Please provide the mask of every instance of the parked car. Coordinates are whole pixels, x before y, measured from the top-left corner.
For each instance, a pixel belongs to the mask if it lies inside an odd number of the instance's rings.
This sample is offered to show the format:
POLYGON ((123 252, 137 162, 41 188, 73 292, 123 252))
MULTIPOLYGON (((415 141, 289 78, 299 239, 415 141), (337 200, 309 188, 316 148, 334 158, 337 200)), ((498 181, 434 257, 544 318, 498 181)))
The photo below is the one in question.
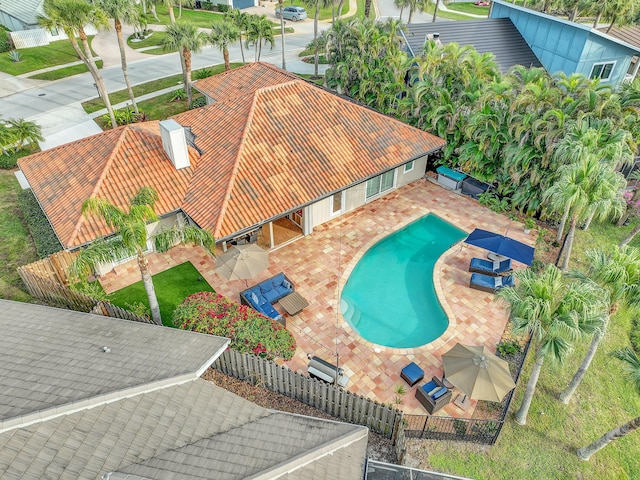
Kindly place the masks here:
MULTIPOLYGON (((302 7, 298 6, 287 6, 289 7, 284 7, 282 16, 286 20, 290 20, 294 22, 305 19, 307 18, 307 14, 306 10, 302 7)), ((280 19, 280 8, 276 8, 275 13, 276 17, 280 19)))
POLYGON ((473 3, 477 6, 489 6, 489 2, 487 1, 476 1, 473 3))

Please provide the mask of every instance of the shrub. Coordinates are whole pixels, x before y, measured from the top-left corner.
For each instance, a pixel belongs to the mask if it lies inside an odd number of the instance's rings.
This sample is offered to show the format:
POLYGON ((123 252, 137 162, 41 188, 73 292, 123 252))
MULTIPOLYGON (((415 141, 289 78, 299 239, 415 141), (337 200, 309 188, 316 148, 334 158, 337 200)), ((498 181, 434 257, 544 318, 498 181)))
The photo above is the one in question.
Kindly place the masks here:
POLYGON ((209 77, 213 75, 213 71, 209 68, 205 67, 196 71, 195 70, 195 75, 194 75, 196 79, 203 79, 209 77))
MULTIPOLYGON (((127 107, 124 109, 114 110, 114 114, 116 121, 118 125, 124 125, 146 121, 147 117, 141 110, 137 115, 131 107, 127 107)), ((111 122, 109 114, 105 114, 101 117, 106 126, 111 126, 111 122)))
POLYGON ((292 335, 286 328, 275 321, 259 313, 247 306, 238 304, 223 296, 212 292, 201 292, 189 296, 175 310, 173 316, 173 324, 183 329, 231 338, 230 347, 242 353, 252 353, 270 359, 278 357, 288 360, 292 358, 296 348, 295 341, 292 335))
POLYGON ((509 203, 509 199, 505 197, 505 198, 500 199, 496 193, 491 191, 480 194, 478 197, 478 202, 482 205, 487 207, 493 211, 497 213, 504 213, 510 210, 511 207, 509 203))
POLYGON ((101 285, 97 281, 91 282, 87 282, 86 280, 73 284, 69 285, 70 289, 77 291, 95 299, 100 300, 106 301, 109 299, 109 295, 105 293, 101 285))
POLYGON ((11 50, 12 48, 12 44, 9 36, 8 31, 4 26, 0 25, 0 52, 7 52, 11 50))
POLYGON ((211 2, 207 1, 203 1, 202 3, 201 1, 201 8, 207 10, 212 11, 214 8, 214 4, 211 2))
POLYGON ((181 88, 176 90, 173 94, 171 98, 171 101, 180 101, 184 100, 188 97, 184 88, 181 88))
POLYGON ((63 249, 55 234, 49 222, 40 207, 31 190, 29 189, 19 191, 18 200, 18 204, 21 210, 35 244, 37 253, 40 258, 44 258, 63 249))
POLYGON ((12 62, 17 63, 22 61, 21 55, 19 51, 17 50, 11 50, 9 53, 9 58, 10 58, 12 62))
POLYGON ((189 104, 189 109, 193 109, 205 106, 206 104, 206 98, 203 96, 195 99, 189 104))
POLYGON ((497 351, 500 356, 504 358, 515 354, 520 352, 522 349, 519 343, 515 340, 502 340, 497 346, 497 351))
POLYGON ((226 13, 230 9, 229 5, 223 4, 218 4, 217 7, 217 11, 221 13, 226 13))

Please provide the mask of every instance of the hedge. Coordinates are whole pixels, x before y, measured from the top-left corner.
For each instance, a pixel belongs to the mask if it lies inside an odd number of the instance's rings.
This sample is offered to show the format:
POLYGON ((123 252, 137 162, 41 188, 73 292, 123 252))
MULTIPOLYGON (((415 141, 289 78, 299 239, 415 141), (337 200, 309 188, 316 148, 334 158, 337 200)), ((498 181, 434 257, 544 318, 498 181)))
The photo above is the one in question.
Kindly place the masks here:
POLYGON ((40 258, 44 258, 52 254, 61 251, 62 247, 53 230, 48 220, 44 214, 31 190, 21 190, 18 195, 18 204, 21 210, 35 244, 37 253, 40 258))

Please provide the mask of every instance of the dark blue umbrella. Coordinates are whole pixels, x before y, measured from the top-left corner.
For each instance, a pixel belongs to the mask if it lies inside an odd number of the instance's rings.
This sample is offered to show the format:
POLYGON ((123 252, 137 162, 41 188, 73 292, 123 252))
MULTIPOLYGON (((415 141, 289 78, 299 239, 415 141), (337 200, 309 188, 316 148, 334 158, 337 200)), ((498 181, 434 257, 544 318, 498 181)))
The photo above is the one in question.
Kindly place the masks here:
POLYGON ((476 229, 463 241, 465 243, 479 247, 495 253, 512 259, 527 265, 532 265, 534 254, 534 248, 523 243, 506 236, 496 233, 480 229, 476 229))

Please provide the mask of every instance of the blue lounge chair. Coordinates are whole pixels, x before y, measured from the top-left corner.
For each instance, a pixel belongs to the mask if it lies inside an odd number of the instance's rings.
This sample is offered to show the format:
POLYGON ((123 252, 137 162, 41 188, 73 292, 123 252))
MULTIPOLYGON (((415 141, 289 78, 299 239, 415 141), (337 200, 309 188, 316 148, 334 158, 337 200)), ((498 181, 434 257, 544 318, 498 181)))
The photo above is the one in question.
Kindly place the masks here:
POLYGON ((497 277, 485 275, 477 273, 472 273, 469 287, 475 289, 490 293, 494 293, 500 289, 509 286, 514 286, 513 276, 497 277))
POLYGON ((491 276, 503 275, 512 271, 512 259, 507 259, 501 262, 494 262, 478 258, 472 258, 469 267, 469 272, 478 273, 491 276))

